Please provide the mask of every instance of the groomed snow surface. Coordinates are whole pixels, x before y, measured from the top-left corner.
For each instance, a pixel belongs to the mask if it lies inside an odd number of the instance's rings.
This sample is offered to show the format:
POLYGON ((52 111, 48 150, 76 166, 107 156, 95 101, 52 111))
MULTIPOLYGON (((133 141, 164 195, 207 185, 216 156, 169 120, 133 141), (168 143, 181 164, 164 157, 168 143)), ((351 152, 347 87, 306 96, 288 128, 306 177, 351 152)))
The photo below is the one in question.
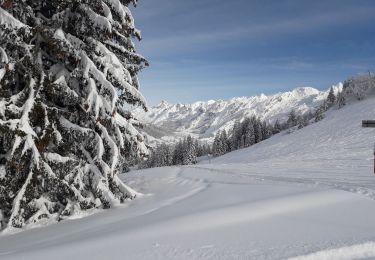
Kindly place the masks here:
POLYGON ((372 153, 375 129, 361 129, 361 119, 375 118, 375 98, 369 99, 349 105, 339 110, 330 111, 324 120, 290 134, 283 133, 247 149, 236 151, 211 161, 205 161, 196 166, 160 168, 133 172, 123 176, 127 183, 145 195, 119 208, 108 210, 80 219, 70 220, 46 227, 31 229, 15 234, 1 234, 0 239, 0 259, 201 259, 375 259, 375 177, 372 172, 372 153))

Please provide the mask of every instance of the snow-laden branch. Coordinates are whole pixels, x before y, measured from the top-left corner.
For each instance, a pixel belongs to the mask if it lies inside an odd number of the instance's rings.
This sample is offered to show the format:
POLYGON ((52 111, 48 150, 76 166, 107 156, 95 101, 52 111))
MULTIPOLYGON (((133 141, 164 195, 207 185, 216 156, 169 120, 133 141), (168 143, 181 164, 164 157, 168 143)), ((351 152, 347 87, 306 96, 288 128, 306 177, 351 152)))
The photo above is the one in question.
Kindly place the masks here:
POLYGON ((6 27, 4 28, 14 29, 18 29, 24 27, 29 27, 15 18, 9 13, 0 7, 0 25, 4 25, 6 27))

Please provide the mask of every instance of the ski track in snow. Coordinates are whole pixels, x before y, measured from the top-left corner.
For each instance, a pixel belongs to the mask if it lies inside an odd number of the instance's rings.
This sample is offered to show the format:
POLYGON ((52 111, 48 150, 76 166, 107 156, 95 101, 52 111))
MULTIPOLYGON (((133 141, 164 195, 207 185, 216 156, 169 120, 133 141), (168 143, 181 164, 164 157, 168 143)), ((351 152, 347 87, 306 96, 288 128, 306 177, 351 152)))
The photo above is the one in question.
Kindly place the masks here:
MULTIPOLYGON (((253 180, 264 181, 282 182, 298 184, 302 185, 317 186, 323 188, 340 190, 357 194, 362 195, 375 200, 375 188, 362 187, 353 183, 340 181, 341 182, 333 182, 332 180, 320 179, 316 179, 309 177, 303 177, 277 176, 268 176, 265 174, 241 173, 241 169, 221 170, 202 167, 191 167, 198 170, 208 170, 214 173, 220 174, 237 175, 242 177, 246 177, 253 180)), ((244 185, 244 183, 236 183, 240 185, 244 185)))

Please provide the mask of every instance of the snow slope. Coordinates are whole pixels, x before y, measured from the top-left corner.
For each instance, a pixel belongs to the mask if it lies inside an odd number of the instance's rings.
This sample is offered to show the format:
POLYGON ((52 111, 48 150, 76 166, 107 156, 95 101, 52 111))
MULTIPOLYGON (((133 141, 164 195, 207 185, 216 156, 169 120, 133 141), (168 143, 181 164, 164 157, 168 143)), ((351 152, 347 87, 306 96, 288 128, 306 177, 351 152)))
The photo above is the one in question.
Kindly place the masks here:
MULTIPOLYGON (((197 138, 212 141, 213 137, 218 130, 229 130, 233 125, 236 120, 240 120, 253 115, 272 122, 278 119, 282 121, 286 120, 289 112, 293 109, 302 114, 314 110, 327 96, 329 91, 322 91, 309 87, 301 87, 288 92, 278 93, 273 95, 267 96, 263 94, 259 96, 234 98, 226 101, 220 100, 216 101, 198 102, 190 104, 169 104, 163 100, 159 105, 150 108, 149 112, 145 112, 140 109, 135 109, 133 112, 136 118, 150 127, 159 129, 157 137, 151 129, 144 129, 154 142, 155 140, 151 137, 161 138, 165 141, 173 141, 173 136, 180 137, 187 134, 192 135, 197 138), (160 134, 165 129, 172 129, 176 132, 173 134, 166 132, 161 137, 160 134)), ((336 86, 333 86, 336 93, 343 88, 341 83, 336 86)))
POLYGON ((375 258, 375 177, 372 172, 372 151, 375 134, 375 129, 363 129, 359 126, 362 118, 375 118, 375 98, 369 98, 363 101, 329 112, 324 120, 290 134, 280 134, 256 145, 194 166, 159 168, 133 172, 123 177, 127 183, 145 195, 122 207, 101 212, 82 219, 72 220, 42 228, 32 229, 16 234, 1 234, 0 239, 0 259, 204 259, 366 259, 375 258))

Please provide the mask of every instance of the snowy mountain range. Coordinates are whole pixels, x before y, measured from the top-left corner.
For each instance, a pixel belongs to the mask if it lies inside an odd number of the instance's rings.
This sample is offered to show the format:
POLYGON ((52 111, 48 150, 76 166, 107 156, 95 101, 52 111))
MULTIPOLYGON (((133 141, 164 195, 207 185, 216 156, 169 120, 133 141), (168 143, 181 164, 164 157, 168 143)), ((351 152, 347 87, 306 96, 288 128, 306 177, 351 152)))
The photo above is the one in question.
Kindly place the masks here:
MULTIPOLYGON (((287 119, 288 114, 293 109, 299 114, 303 114, 314 111, 327 97, 329 90, 325 91, 320 91, 311 87, 301 87, 287 92, 283 92, 267 96, 263 94, 257 96, 247 97, 238 97, 227 100, 212 100, 204 102, 197 102, 190 104, 170 104, 164 101, 154 107, 150 107, 148 113, 139 108, 132 111, 135 117, 139 119, 144 125, 143 131, 151 144, 161 142, 173 142, 177 139, 187 135, 191 135, 199 139, 210 142, 212 141, 215 134, 222 129, 229 130, 233 125, 236 120, 242 120, 246 117, 254 115, 259 117, 263 120, 273 122, 277 119, 283 121, 287 119)), ((342 83, 333 86, 335 93, 339 92, 342 88, 342 83)))

